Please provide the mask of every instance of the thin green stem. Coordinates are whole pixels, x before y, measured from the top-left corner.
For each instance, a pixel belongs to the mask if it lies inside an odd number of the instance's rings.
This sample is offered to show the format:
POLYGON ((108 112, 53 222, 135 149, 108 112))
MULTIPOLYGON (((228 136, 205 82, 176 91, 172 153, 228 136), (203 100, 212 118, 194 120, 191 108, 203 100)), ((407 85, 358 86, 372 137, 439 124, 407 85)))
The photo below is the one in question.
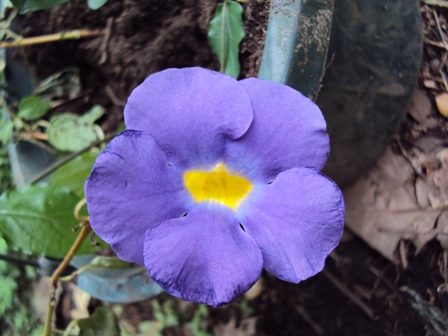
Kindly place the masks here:
POLYGON ((52 319, 56 303, 56 291, 59 279, 61 275, 72 259, 78 250, 85 239, 89 234, 92 230, 90 224, 87 220, 82 227, 82 229, 78 236, 76 240, 63 260, 53 274, 50 281, 50 296, 47 311, 45 326, 44 336, 51 336, 52 324, 52 319))
POLYGON ((68 336, 72 335, 71 332, 73 328, 74 328, 78 321, 77 319, 73 320, 72 320, 67 327, 64 333, 63 332, 63 336, 68 336))
POLYGON ((116 136, 116 132, 115 134, 108 136, 101 140, 99 140, 89 145, 78 151, 68 155, 62 159, 48 167, 44 170, 38 174, 33 177, 29 182, 29 184, 33 184, 39 181, 54 171, 61 166, 78 156, 92 148, 104 142, 106 142, 110 140, 115 136, 116 136))

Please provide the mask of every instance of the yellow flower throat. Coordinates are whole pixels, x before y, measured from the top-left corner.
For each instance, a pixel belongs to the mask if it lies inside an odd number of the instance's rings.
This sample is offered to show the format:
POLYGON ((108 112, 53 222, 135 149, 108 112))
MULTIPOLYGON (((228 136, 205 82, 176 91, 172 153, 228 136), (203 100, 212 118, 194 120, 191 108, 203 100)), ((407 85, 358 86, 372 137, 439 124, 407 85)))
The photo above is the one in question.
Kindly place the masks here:
POLYGON ((227 206, 234 210, 252 189, 252 184, 245 178, 235 174, 230 174, 221 162, 214 167, 212 171, 208 172, 196 170, 190 171, 184 173, 184 180, 186 187, 196 202, 211 201, 218 202, 227 206))

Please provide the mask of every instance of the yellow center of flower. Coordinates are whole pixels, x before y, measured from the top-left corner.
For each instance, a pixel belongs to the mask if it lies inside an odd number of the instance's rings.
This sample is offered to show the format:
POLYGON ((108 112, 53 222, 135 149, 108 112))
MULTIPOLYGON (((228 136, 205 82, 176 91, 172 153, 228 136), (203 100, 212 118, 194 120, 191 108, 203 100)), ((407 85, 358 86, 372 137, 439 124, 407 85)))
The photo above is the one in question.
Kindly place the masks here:
POLYGON ((186 187, 193 197, 196 202, 212 201, 221 203, 233 209, 235 209, 248 194, 252 188, 252 184, 245 178, 235 174, 230 174, 222 163, 218 163, 213 170, 209 172, 193 170, 184 173, 184 180, 186 187))

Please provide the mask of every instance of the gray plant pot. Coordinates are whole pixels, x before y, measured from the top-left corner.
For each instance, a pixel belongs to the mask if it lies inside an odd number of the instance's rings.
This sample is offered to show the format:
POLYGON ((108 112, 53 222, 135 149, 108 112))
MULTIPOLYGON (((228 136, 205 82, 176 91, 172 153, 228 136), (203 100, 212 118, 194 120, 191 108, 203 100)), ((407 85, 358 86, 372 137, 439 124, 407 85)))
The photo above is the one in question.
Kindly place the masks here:
POLYGON ((383 151, 387 143, 396 131, 406 112, 417 80, 421 61, 422 45, 421 20, 418 0, 272 0, 265 47, 258 77, 291 86, 317 102, 326 119, 331 142, 331 153, 323 171, 342 187, 353 181, 369 168, 383 151))

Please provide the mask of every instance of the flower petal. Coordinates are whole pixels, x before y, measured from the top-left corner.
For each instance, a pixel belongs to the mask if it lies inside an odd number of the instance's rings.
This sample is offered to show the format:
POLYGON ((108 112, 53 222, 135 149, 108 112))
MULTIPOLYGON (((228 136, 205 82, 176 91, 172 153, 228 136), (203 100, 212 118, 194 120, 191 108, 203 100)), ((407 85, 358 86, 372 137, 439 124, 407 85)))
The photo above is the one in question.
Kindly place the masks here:
POLYGON ((170 294, 187 300, 216 306, 220 306, 229 302, 249 289, 260 276, 263 266, 263 262, 260 250, 251 237, 241 229, 232 211, 226 207, 212 203, 200 203, 186 216, 181 218, 168 220, 161 224, 148 230, 145 239, 145 265, 152 279, 170 294))
POLYGON ((291 282, 297 283, 317 273, 322 270, 327 256, 337 245, 343 232, 344 216, 344 204, 342 194, 336 184, 317 171, 311 168, 295 168, 279 174, 273 183, 269 185, 258 185, 250 198, 237 209, 237 215, 246 231, 258 244, 263 254, 265 268, 279 278, 291 282))
POLYGON ((185 168, 198 167, 210 167, 220 160, 224 152, 226 139, 235 139, 243 135, 249 127, 253 117, 252 108, 249 96, 239 82, 229 76, 201 68, 187 68, 183 69, 170 69, 151 75, 139 86, 132 93, 125 108, 125 123, 128 129, 141 130, 153 135, 155 139, 167 156, 169 163, 180 164, 185 168))
POLYGON ((329 152, 329 140, 326 130, 326 123, 317 105, 297 91, 289 87, 262 80, 251 78, 239 82, 247 91, 252 101, 254 114, 254 119, 249 129, 243 137, 234 141, 229 141, 226 148, 227 157, 226 162, 237 171, 241 172, 252 180, 270 182, 281 172, 296 167, 313 167, 319 170, 324 166, 329 152))
POLYGON ((165 156, 155 141, 153 137, 143 132, 127 130, 115 137, 98 158, 86 183, 85 191, 92 228, 102 239, 109 243, 120 258, 130 262, 143 264, 143 245, 145 232, 151 227, 169 218, 182 216, 193 203, 185 188, 180 174, 167 164, 165 156))

